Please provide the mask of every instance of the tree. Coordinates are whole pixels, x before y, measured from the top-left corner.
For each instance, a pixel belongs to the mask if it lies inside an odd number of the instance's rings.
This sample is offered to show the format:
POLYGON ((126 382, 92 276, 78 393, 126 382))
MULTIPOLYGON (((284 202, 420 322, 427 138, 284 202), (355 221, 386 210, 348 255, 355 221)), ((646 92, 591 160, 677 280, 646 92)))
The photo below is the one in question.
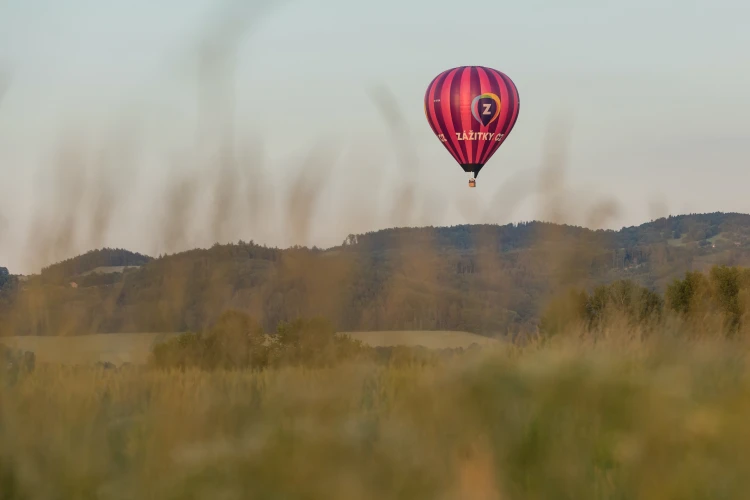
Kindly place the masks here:
POLYGON ((0 289, 3 289, 6 284, 10 281, 10 274, 7 268, 3 267, 0 267, 0 289))
POLYGON ((540 322, 540 331, 547 336, 566 332, 595 331, 610 326, 613 322, 624 321, 628 327, 651 327, 662 318, 663 300, 658 294, 629 280, 619 280, 610 284, 598 286, 589 294, 584 291, 572 290, 566 295, 553 299, 545 310, 540 322))
POLYGON ((698 305, 706 295, 709 283, 705 275, 697 271, 685 272, 685 278, 681 280, 676 279, 667 287, 666 294, 666 301, 669 308, 683 315, 687 315, 696 310, 698 305))
POLYGON ((218 363, 228 368, 259 367, 265 366, 267 362, 267 357, 264 332, 259 323, 248 315, 236 310, 228 310, 222 314, 208 335, 209 342, 213 344, 218 363))

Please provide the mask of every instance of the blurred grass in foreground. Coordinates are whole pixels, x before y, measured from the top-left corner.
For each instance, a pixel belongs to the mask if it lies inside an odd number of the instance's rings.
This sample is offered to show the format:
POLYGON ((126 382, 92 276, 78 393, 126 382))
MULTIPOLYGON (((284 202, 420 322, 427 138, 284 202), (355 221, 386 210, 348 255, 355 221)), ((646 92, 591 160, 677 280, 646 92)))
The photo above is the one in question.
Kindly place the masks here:
POLYGON ((736 341, 671 341, 662 339, 650 341, 575 341, 559 339, 524 347, 510 345, 486 349, 431 365, 391 367, 368 364, 345 364, 329 369, 287 368, 261 371, 167 372, 136 368, 117 371, 44 365, 0 389, 0 499, 70 498, 302 498, 307 499, 458 498, 485 499, 518 498, 659 498, 746 498, 750 488, 750 386, 747 345, 736 341))

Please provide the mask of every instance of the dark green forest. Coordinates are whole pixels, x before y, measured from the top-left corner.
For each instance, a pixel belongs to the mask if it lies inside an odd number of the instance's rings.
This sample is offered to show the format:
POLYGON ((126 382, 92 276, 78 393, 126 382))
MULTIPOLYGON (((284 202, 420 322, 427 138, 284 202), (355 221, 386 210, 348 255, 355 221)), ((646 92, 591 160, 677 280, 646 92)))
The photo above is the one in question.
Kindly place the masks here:
POLYGON ((709 272, 715 265, 750 266, 750 215, 715 213, 672 216, 619 230, 592 230, 580 227, 539 222, 499 225, 466 225, 450 227, 399 228, 348 236, 341 245, 331 248, 271 248, 250 242, 217 245, 154 258, 120 249, 99 249, 45 268, 38 274, 21 278, 0 271, 0 331, 5 335, 71 335, 87 333, 200 331, 212 326, 226 309, 240 311, 257 320, 263 329, 272 331, 281 323, 312 317, 327 318, 337 331, 389 330, 460 330, 495 336, 537 330, 548 304, 572 288, 589 292, 622 279, 660 295, 688 272, 709 272), (89 273, 98 267, 133 266, 121 272, 103 274, 89 273))

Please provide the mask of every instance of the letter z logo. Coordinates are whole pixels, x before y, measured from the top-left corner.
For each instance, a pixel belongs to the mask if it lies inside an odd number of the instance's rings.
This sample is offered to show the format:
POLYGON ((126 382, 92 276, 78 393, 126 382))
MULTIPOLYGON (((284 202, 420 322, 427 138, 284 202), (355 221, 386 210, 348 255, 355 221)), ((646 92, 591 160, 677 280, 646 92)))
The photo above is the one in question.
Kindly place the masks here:
POLYGON ((473 117, 481 124, 486 127, 495 121, 499 117, 501 109, 501 103, 500 99, 497 95, 490 93, 485 93, 475 97, 471 104, 471 109, 473 117))

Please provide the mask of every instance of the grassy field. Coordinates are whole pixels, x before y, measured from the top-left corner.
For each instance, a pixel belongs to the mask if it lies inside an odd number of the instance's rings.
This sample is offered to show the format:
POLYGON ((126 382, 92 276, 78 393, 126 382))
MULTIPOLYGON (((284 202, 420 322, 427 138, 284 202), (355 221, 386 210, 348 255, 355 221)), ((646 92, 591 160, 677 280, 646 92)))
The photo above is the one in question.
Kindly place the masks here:
POLYGON ((154 344, 168 339, 178 334, 168 333, 144 333, 124 334, 119 333, 62 337, 46 337, 34 336, 12 337, 0 337, 0 343, 4 343, 10 347, 35 353, 37 362, 43 363, 82 364, 101 362, 108 362, 120 365, 124 363, 141 364, 146 362, 154 344))
POLYGON ((442 331, 378 331, 376 332, 345 332, 351 337, 371 346, 394 346, 398 345, 413 346, 422 346, 433 349, 467 347, 475 343, 482 346, 498 344, 498 340, 466 332, 442 331))
MULTIPOLYGON (((0 338, 0 342, 16 349, 34 352, 39 363, 83 364, 101 362, 109 362, 119 366, 124 363, 141 364, 146 362, 154 344, 168 339, 179 334, 171 333, 145 333, 123 334, 110 334, 88 335, 65 337, 40 337, 36 336, 0 338)), ((481 345, 495 345, 497 340, 465 332, 431 331, 399 331, 397 332, 351 332, 347 334, 371 346, 385 346, 400 345, 413 346, 420 345, 430 348, 442 348, 467 347, 474 343, 481 345)))
POLYGON ((750 376, 747 345, 735 343, 653 344, 610 341, 593 345, 585 342, 523 347, 502 344, 429 366, 344 365, 328 370, 281 369, 258 372, 158 372, 136 367, 118 372, 89 368, 43 366, 14 382, 0 384, 0 497, 7 499, 79 498, 118 499, 390 499, 588 499, 747 498, 750 491, 750 376))

